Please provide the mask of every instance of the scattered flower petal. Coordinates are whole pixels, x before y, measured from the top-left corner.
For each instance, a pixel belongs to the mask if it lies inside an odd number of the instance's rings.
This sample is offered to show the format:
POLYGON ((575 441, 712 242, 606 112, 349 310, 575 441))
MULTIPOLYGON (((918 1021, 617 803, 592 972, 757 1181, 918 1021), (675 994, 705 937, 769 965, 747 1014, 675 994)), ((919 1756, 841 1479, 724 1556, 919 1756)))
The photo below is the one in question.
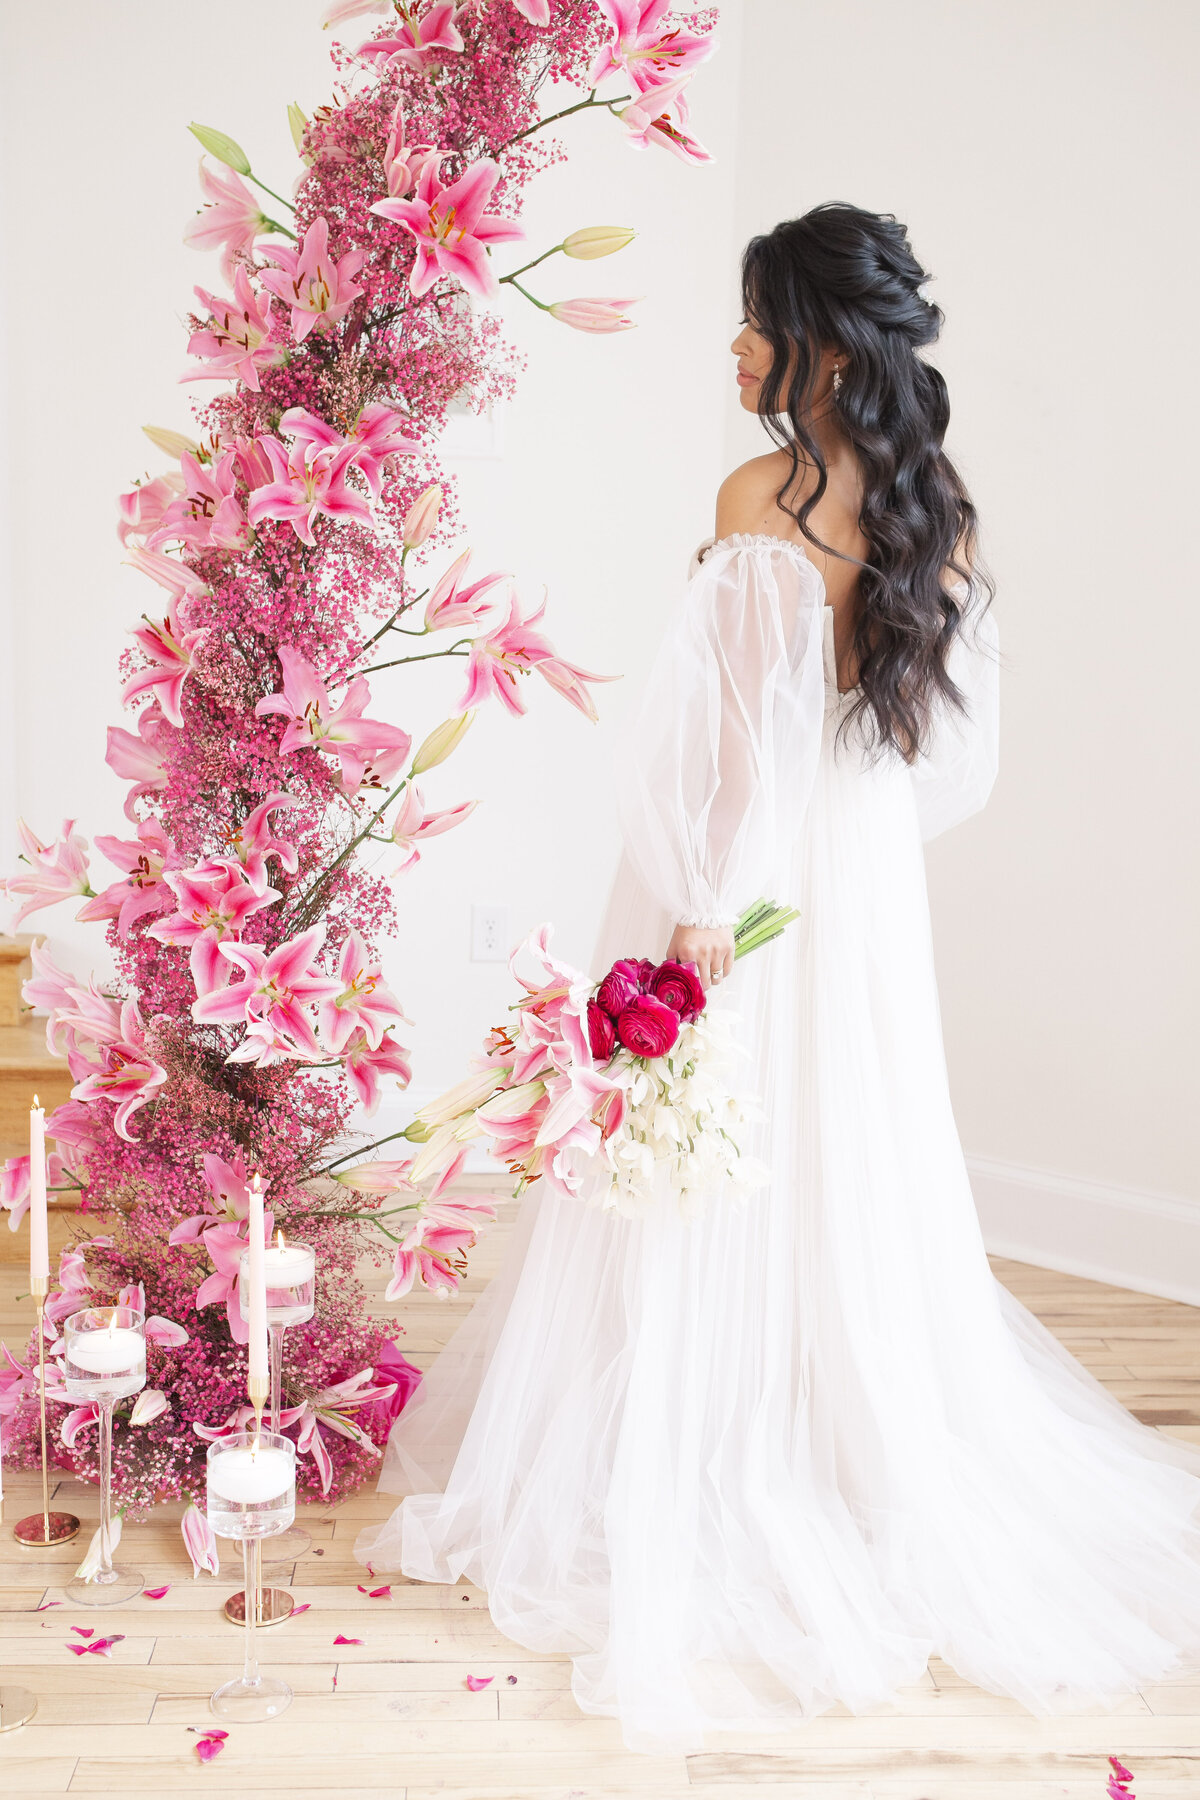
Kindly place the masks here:
POLYGON ((154 1588, 145 1588, 143 1591, 145 1597, 151 1600, 162 1600, 170 1590, 171 1583, 154 1588))
POLYGON ((494 1677, 480 1677, 469 1674, 466 1678, 466 1685, 469 1690, 473 1692, 486 1688, 493 1681, 494 1677))
POLYGON ((353 1638, 338 1634, 333 1641, 335 1645, 359 1645, 363 1644, 364 1640, 357 1638, 353 1638))

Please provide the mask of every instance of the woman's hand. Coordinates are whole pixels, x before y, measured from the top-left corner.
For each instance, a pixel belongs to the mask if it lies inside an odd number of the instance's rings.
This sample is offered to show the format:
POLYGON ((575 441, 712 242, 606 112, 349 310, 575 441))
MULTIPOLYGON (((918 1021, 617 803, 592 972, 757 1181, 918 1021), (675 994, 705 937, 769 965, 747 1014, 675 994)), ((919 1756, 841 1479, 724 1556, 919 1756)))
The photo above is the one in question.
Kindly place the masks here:
POLYGON ((701 981, 706 988, 733 972, 735 943, 732 928, 704 929, 680 924, 676 926, 667 949, 667 958, 686 964, 694 964, 701 981))

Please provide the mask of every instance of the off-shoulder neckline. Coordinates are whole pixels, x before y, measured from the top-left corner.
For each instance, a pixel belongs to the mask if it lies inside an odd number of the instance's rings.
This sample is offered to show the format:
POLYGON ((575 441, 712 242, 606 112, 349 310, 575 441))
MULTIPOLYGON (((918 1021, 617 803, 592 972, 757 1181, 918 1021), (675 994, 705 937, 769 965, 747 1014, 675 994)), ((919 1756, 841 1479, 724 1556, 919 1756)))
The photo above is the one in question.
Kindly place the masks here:
POLYGON ((756 545, 779 546, 791 551, 815 568, 802 544, 773 534, 736 532, 703 540, 698 549, 698 560, 704 562, 703 553, 721 546, 735 546, 739 547, 756 545))

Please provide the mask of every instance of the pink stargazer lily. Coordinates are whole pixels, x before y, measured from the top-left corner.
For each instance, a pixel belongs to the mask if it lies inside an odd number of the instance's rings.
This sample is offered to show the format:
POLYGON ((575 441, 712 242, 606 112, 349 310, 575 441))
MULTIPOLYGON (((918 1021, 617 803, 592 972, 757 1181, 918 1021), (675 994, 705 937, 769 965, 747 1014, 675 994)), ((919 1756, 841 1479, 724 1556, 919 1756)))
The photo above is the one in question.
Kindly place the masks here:
POLYGON ((372 14, 390 17, 394 12, 393 0, 331 0, 319 16, 322 29, 329 29, 350 19, 372 14))
POLYGON ((418 1218, 397 1247, 393 1261, 393 1276, 385 1292, 385 1299, 396 1300, 408 1293, 418 1283, 435 1292, 456 1293, 466 1268, 463 1252, 474 1245, 482 1222, 495 1218, 495 1209, 488 1202, 477 1206, 465 1203, 433 1202, 418 1218))
POLYGON ((219 945, 220 953, 244 972, 243 980, 197 998, 191 1012, 198 1023, 246 1025, 247 1039, 227 1060, 267 1064, 285 1058, 322 1061, 322 1049, 313 1029, 310 1007, 338 994, 341 983, 312 967, 325 935, 319 925, 267 952, 261 946, 224 941, 219 945))
POLYGON ((181 1532, 185 1548, 192 1564, 194 1580, 203 1570, 214 1576, 219 1573, 219 1557, 215 1534, 204 1513, 193 1503, 187 1507, 181 1522, 181 1532))
POLYGON ((172 730, 157 706, 150 706, 140 714, 137 721, 137 736, 119 727, 108 727, 107 733, 106 763, 119 778, 134 783, 125 801, 124 812, 131 821, 137 822, 136 802, 144 796, 160 792, 167 787, 169 777, 164 762, 164 734, 172 730))
POLYGON ((247 879, 240 864, 218 858, 187 870, 169 872, 164 878, 176 900, 176 910, 150 928, 149 934, 161 943, 190 948, 189 964, 197 994, 204 995, 227 985, 230 968, 219 952, 221 942, 239 938, 247 918, 281 898, 279 891, 269 887, 259 889, 247 879))
POLYGON ((578 297, 551 303, 548 310, 555 319, 575 329, 591 334, 609 334, 636 327, 636 322, 628 317, 626 309, 637 302, 639 297, 578 297))
POLYGON ((550 23, 550 9, 549 0, 512 0, 516 10, 531 24, 542 28, 550 23))
POLYGON ((397 101, 383 157, 388 196, 392 198, 406 197, 412 192, 427 158, 437 154, 435 146, 428 144, 410 145, 405 142, 405 119, 402 101, 397 101))
POLYGON ((172 599, 164 619, 156 621, 145 615, 141 623, 131 630, 138 647, 151 659, 150 667, 136 672, 126 680, 121 691, 125 705, 148 691, 154 695, 166 720, 174 726, 182 726, 182 691, 192 666, 192 657, 196 647, 206 639, 207 631, 189 631, 181 624, 176 603, 172 599))
POLYGON ((231 1164, 213 1153, 206 1153, 202 1159, 203 1176, 215 1204, 208 1211, 185 1218, 170 1231, 168 1242, 172 1247, 199 1241, 207 1230, 216 1225, 237 1224, 247 1219, 249 1208, 249 1178, 242 1155, 239 1151, 231 1164))
POLYGON ((124 877, 87 901, 75 916, 82 922, 116 920, 118 936, 125 938, 138 919, 161 911, 171 904, 172 894, 163 878, 164 864, 172 849, 158 820, 150 817, 139 824, 136 840, 123 840, 108 836, 97 836, 96 847, 115 867, 124 871, 124 877))
POLYGON ((376 1111, 382 1092, 382 1078, 389 1076, 396 1078, 402 1088, 411 1081, 411 1064, 408 1053, 387 1032, 375 1049, 364 1031, 356 1030, 345 1045, 342 1054, 346 1074, 351 1087, 368 1117, 376 1111))
POLYGON ((612 27, 613 35, 594 60, 588 73, 588 85, 595 88, 608 74, 624 70, 640 93, 660 86, 691 71, 710 54, 714 46, 712 38, 689 33, 680 26, 664 28, 664 17, 670 10, 673 0, 596 0, 600 10, 612 27))
MULTIPOLYGON (((200 1235, 204 1248, 214 1266, 213 1272, 195 1289, 194 1306, 198 1312, 210 1305, 223 1302, 226 1307, 228 1325, 234 1342, 245 1345, 248 1341, 249 1331, 248 1320, 242 1316, 239 1294, 241 1256, 249 1245, 248 1228, 242 1223, 232 1221, 209 1223, 200 1235)), ((177 1237, 173 1231, 170 1242, 175 1242, 177 1237)))
POLYGON ((182 494, 184 485, 182 473, 173 471, 138 485, 119 497, 118 535, 123 545, 129 545, 131 539, 138 540, 147 537, 161 522, 165 508, 182 494))
POLYGON ((95 1041, 96 1060, 87 1059, 77 1050, 68 1050, 68 1062, 76 1082, 71 1097, 85 1103, 107 1099, 115 1104, 113 1127, 118 1136, 130 1143, 137 1140, 128 1127, 132 1114, 146 1104, 167 1080, 167 1071, 154 1060, 146 1048, 144 1030, 136 1003, 128 999, 121 1008, 121 1035, 113 1041, 95 1041))
POLYGON ((424 622, 429 630, 449 629, 465 626, 477 626, 495 610, 502 597, 497 590, 510 578, 499 572, 492 572, 467 585, 462 583, 472 553, 470 548, 459 555, 433 586, 426 604, 424 622))
POLYGON ((60 1441, 67 1450, 74 1450, 80 1433, 98 1423, 100 1416, 99 1403, 94 1401, 73 1409, 63 1418, 60 1427, 60 1441))
POLYGON ((262 211, 257 200, 235 172, 224 167, 215 172, 202 157, 200 161, 200 184, 204 202, 200 212, 185 228, 184 242, 196 250, 220 250, 222 274, 226 280, 234 281, 238 259, 252 252, 255 239, 261 231, 273 228, 273 223, 262 211))
POLYGON ((683 90, 690 76, 650 87, 617 114, 629 131, 627 141, 632 148, 644 149, 652 143, 658 143, 687 163, 701 163, 712 161, 711 154, 682 128, 681 124, 671 117, 670 108, 673 104, 682 118, 681 106, 683 90))
POLYGON ((125 561, 165 588, 176 605, 185 598, 192 598, 206 592, 206 583, 198 574, 176 558, 159 551, 152 551, 137 543, 128 545, 129 553, 125 561))
POLYGON ((217 296, 198 286, 194 290, 207 322, 189 336, 188 355, 209 366, 189 369, 179 378, 183 381, 238 379, 254 392, 260 391, 259 369, 280 364, 286 351, 281 343, 272 342, 273 326, 272 298, 258 295, 244 266, 239 265, 234 274, 234 299, 217 296))
POLYGON ((18 926, 32 913, 74 895, 90 895, 92 891, 88 879, 88 841, 75 831, 74 820, 64 821, 60 838, 47 844, 41 842, 22 819, 18 819, 16 829, 22 852, 22 860, 28 864, 28 872, 15 875, 0 884, 9 900, 25 899, 15 919, 18 926))
POLYGON ((399 1021, 406 1022, 397 999, 383 981, 382 970, 370 955, 358 931, 350 931, 342 947, 337 970, 341 990, 323 1001, 318 1010, 320 1036, 333 1055, 340 1055, 356 1029, 361 1030, 372 1050, 378 1050, 387 1031, 399 1021))
POLYGON ((474 800, 437 812, 426 812, 420 788, 411 782, 405 790, 393 820, 392 836, 397 847, 408 852, 395 874, 401 873, 420 861, 419 839, 443 833, 464 821, 475 809, 478 803, 474 800))
POLYGON ((365 290, 353 280, 366 260, 366 251, 350 251, 337 263, 328 250, 328 223, 323 216, 312 221, 298 248, 271 247, 266 253, 277 267, 260 273, 260 285, 291 308, 291 326, 297 342, 301 342, 315 329, 328 330, 345 316, 353 303, 365 290))
MULTIPOLYGON (((31 1198, 31 1157, 26 1154, 6 1159, 0 1166, 0 1206, 9 1213, 9 1230, 17 1231, 29 1207, 31 1198)), ((63 1161, 55 1151, 49 1151, 46 1157, 46 1182, 49 1191, 68 1185, 64 1180, 65 1172, 63 1161)))
POLYGON ((362 781, 369 756, 382 750, 394 751, 406 757, 411 746, 411 736, 398 727, 364 717, 364 710, 370 701, 370 687, 363 675, 352 679, 340 703, 335 706, 323 681, 309 662, 292 646, 282 645, 277 649, 283 674, 282 690, 258 701, 256 715, 280 714, 290 720, 279 745, 282 754, 311 747, 338 757, 344 786, 355 791, 362 781))
POLYGON ((290 522, 299 540, 309 545, 315 544, 313 525, 318 516, 370 520, 370 509, 365 497, 346 484, 346 476, 356 460, 356 446, 343 440, 339 448, 318 446, 299 437, 286 447, 274 437, 257 440, 270 461, 273 480, 251 492, 248 508, 249 520, 256 525, 267 519, 290 522))
POLYGON ((500 176, 499 166, 489 158, 479 159, 449 186, 443 186, 439 174, 440 158, 430 157, 423 164, 413 198, 386 198, 375 201, 369 210, 405 228, 416 241, 417 252, 410 278, 411 292, 418 296, 427 292, 441 274, 456 276, 467 290, 481 298, 492 297, 499 287, 485 250, 486 244, 521 240, 526 234, 515 222, 483 210, 500 176))
POLYGON ((271 813, 283 806, 295 807, 301 803, 284 791, 271 794, 248 815, 244 823, 234 829, 229 840, 233 859, 242 865, 246 878, 258 892, 265 893, 269 884, 268 857, 276 857, 283 872, 295 875, 299 866, 297 848, 284 838, 274 835, 270 820, 271 813))
POLYGON ((129 1420, 130 1426, 145 1426, 170 1409, 170 1403, 165 1393, 157 1389, 144 1389, 138 1395, 130 1414, 129 1420))
POLYGON ((185 491, 166 506, 159 524, 146 541, 153 549, 165 542, 180 542, 193 551, 242 548, 249 540, 249 530, 241 502, 237 496, 237 452, 229 449, 211 463, 203 463, 186 450, 180 459, 185 491))
POLYGON ((506 616, 498 626, 472 642, 469 654, 467 687, 457 706, 460 713, 476 707, 489 698, 496 697, 514 716, 526 713, 518 678, 535 669, 553 688, 594 722, 598 715, 584 682, 615 679, 585 671, 559 657, 545 636, 534 629, 544 615, 546 602, 528 618, 522 616, 518 595, 512 590, 506 616))
MULTIPOLYGON (((372 403, 361 411, 350 432, 350 441, 356 445, 355 460, 376 500, 380 498, 386 461, 392 454, 413 454, 421 448, 419 441, 408 436, 402 429, 402 421, 394 408, 383 403, 372 403)), ((284 425, 290 415, 284 414, 284 425)))
POLYGON ((388 66, 402 66, 418 70, 427 69, 431 63, 444 61, 444 54, 462 52, 464 42, 455 24, 455 0, 436 0, 422 10, 396 0, 396 10, 401 21, 399 31, 393 36, 367 40, 359 49, 359 55, 369 60, 380 58, 388 66))

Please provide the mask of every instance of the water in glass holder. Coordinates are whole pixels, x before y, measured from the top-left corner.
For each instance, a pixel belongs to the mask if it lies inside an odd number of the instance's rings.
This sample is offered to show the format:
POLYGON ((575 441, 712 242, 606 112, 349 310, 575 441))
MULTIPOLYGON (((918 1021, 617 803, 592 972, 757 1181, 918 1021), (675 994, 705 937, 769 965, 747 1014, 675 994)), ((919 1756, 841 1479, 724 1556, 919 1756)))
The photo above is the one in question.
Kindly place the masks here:
POLYGON ((232 1433, 210 1445, 207 1454, 207 1515, 216 1534, 241 1541, 243 1549, 246 1605, 243 1675, 216 1689, 209 1700, 213 1714, 226 1721, 249 1722, 274 1718, 290 1704, 293 1690, 280 1679, 259 1673, 255 1627, 261 1583, 261 1549, 263 1540, 284 1532, 295 1517, 295 1444, 280 1434, 247 1430, 232 1433))
POLYGON ((100 1525, 98 1563, 89 1578, 77 1576, 64 1589, 72 1602, 81 1606, 119 1605, 137 1596, 145 1586, 141 1574, 126 1566, 114 1565, 111 1558, 111 1452, 114 1403, 142 1391, 146 1378, 144 1315, 135 1308, 119 1306, 85 1308, 69 1316, 64 1323, 63 1388, 72 1402, 95 1402, 99 1412, 100 1525))
MULTIPOLYGON (((271 1399, 270 1426, 277 1433, 281 1428, 283 1334, 288 1328, 308 1322, 314 1314, 316 1258, 311 1246, 286 1242, 279 1231, 275 1244, 266 1246, 264 1257, 271 1399)), ((312 1537, 303 1527, 293 1525, 263 1547, 264 1560, 271 1563, 292 1562, 312 1548, 312 1537)), ((249 1251, 240 1255, 239 1304, 243 1319, 249 1317, 249 1251)))

